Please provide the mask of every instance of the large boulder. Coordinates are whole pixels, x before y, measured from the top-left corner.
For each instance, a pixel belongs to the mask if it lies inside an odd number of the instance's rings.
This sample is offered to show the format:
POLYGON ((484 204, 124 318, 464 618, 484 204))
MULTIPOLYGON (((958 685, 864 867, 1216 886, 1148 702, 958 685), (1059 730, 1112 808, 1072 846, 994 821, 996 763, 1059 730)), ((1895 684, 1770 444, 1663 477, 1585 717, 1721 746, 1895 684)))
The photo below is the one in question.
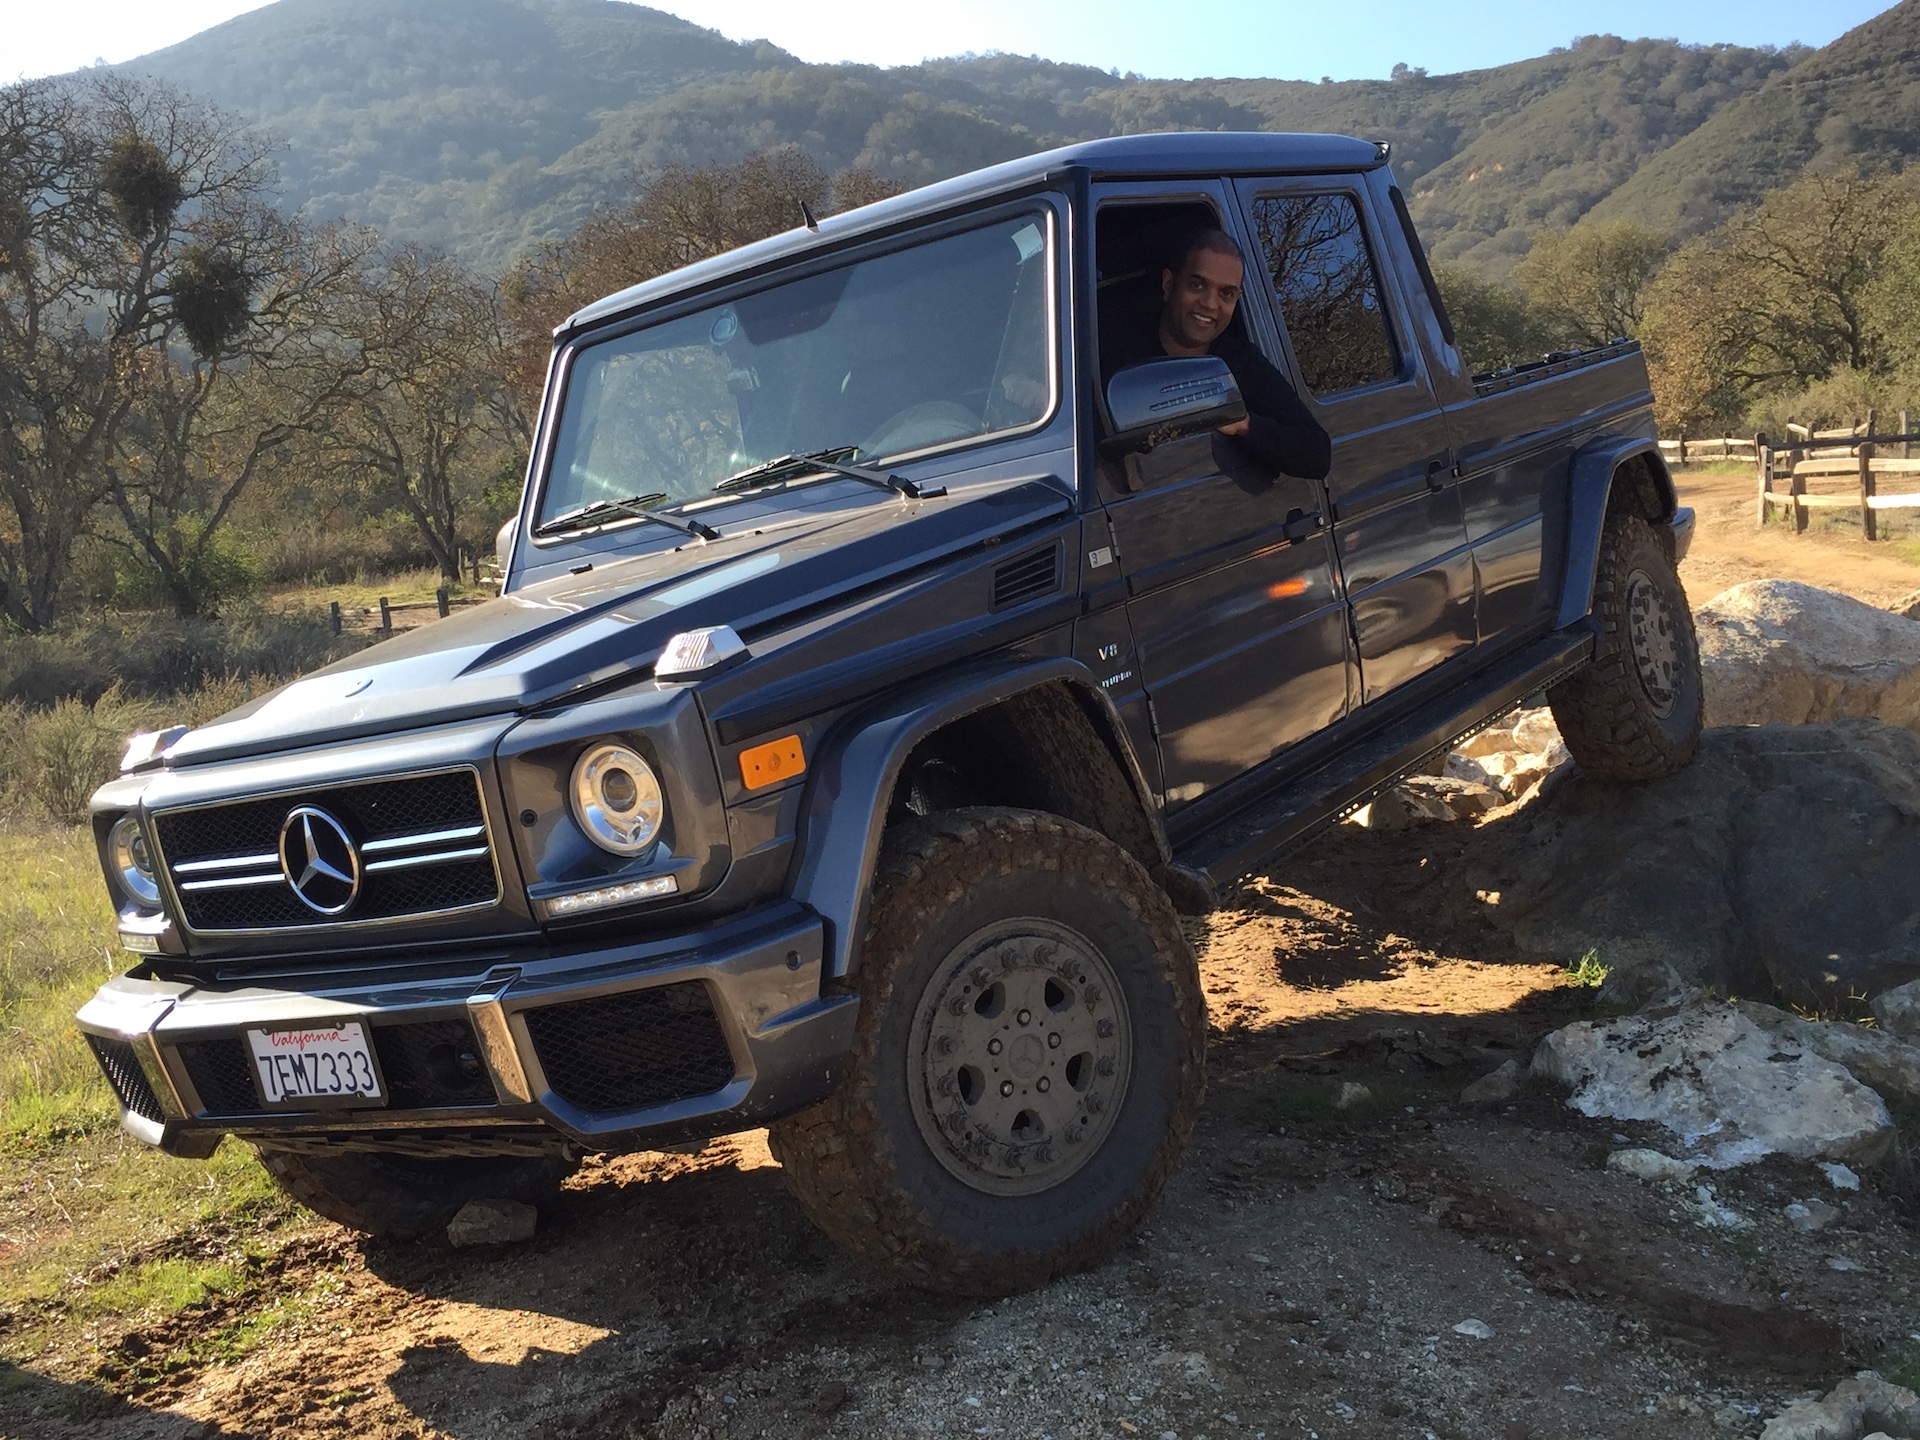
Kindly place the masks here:
POLYGON ((1535 803, 1500 813, 1483 823, 1455 892, 1463 903, 1478 892, 1498 893, 1499 904, 1483 912, 1525 953, 1566 963, 1596 949, 1609 975, 1609 999, 1639 1002, 1682 984, 1753 996, 1776 990, 1794 1001, 1828 1005, 1850 994, 1875 995, 1920 976, 1920 737, 1903 729, 1850 720, 1838 725, 1739 727, 1706 732, 1695 764, 1668 780, 1645 786, 1608 785, 1574 773, 1535 803))
POLYGON ((1841 1066, 1823 1058, 1784 1033, 1761 1026, 1736 1006, 1697 996, 1682 1003, 1615 1019, 1576 1023, 1545 1037, 1532 1060, 1534 1074, 1572 1089, 1567 1103, 1587 1116, 1658 1123, 1671 1132, 1695 1160, 1714 1169, 1745 1164, 1775 1153, 1803 1159, 1870 1160, 1884 1153, 1894 1130, 1883 1099, 1841 1066))
POLYGON ((1793 581, 1770 579, 1742 583, 1720 594, 1695 611, 1704 685, 1706 726, 1821 723, 1856 717, 1876 718, 1886 723, 1920 731, 1920 622, 1837 593, 1793 581))

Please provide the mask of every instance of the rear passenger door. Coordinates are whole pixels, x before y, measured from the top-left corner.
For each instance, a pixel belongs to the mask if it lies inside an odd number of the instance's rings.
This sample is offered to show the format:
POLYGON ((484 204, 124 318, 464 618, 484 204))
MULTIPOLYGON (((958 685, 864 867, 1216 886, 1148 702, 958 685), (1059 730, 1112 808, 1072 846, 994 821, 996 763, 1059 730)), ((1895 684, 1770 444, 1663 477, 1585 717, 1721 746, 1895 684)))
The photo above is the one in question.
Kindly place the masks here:
POLYGON ((1237 181, 1246 227, 1254 242, 1247 284, 1263 283, 1303 388, 1302 398, 1333 437, 1333 468, 1328 482, 1333 537, 1351 609, 1364 703, 1371 703, 1472 648, 1476 641, 1475 578, 1446 420, 1376 259, 1382 252, 1359 181, 1317 178, 1237 181))

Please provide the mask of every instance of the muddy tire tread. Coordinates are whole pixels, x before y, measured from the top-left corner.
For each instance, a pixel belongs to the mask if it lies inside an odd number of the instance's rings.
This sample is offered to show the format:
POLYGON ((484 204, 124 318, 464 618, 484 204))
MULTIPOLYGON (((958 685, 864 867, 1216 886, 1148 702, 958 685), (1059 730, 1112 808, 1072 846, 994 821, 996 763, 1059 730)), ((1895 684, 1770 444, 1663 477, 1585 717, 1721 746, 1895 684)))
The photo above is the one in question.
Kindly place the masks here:
POLYGON ((1007 1295, 1089 1267, 1109 1254, 1153 1206, 1188 1142, 1204 1096, 1205 1006, 1193 957, 1170 902, 1141 865, 1117 845, 1085 827, 1043 812, 983 807, 943 812, 889 830, 876 874, 857 985, 863 1001, 846 1079, 829 1099, 772 1125, 769 1146, 784 1168, 786 1184, 810 1219, 845 1251, 920 1288, 984 1296, 1007 1295), (1071 864, 1078 875, 1120 897, 1152 937, 1157 955, 1171 957, 1179 1027, 1191 1042, 1184 1047, 1170 1131, 1141 1183, 1073 1243, 1040 1256, 968 1250, 944 1240, 934 1216, 921 1212, 899 1181, 874 1092, 856 1078, 874 1074, 880 1028, 906 947, 889 944, 888 936, 916 936, 977 877, 1027 867, 1038 853, 1052 869, 1071 864), (964 874, 951 865, 956 850, 968 860, 964 874))
POLYGON ((1687 627, 1687 645, 1694 660, 1695 723, 1676 741, 1650 720, 1626 633, 1624 557, 1643 544, 1671 557, 1657 529, 1643 517, 1616 512, 1608 516, 1596 572, 1591 617, 1598 631, 1594 661, 1547 692, 1552 712, 1571 755, 1583 770, 1601 779, 1628 783, 1652 781, 1677 773, 1692 761, 1698 749, 1700 688, 1697 638, 1693 635, 1691 610, 1683 607, 1678 614, 1687 627))

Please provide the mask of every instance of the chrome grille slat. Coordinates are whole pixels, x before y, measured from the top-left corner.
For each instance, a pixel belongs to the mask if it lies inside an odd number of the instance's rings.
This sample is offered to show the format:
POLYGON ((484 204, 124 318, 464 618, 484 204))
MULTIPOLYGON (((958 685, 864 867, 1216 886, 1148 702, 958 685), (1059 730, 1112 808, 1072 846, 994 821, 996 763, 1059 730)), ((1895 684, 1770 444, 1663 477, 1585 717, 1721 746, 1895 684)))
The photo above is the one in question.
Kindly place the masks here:
POLYGON ((236 869, 279 866, 279 857, 277 852, 259 855, 246 855, 181 863, 173 867, 174 873, 183 875, 236 869))
POLYGON ((485 845, 456 851, 430 853, 369 862, 364 866, 368 874, 420 866, 451 863, 485 857, 491 852, 485 845))
POLYGON ((330 785, 154 813, 152 834, 189 931, 212 934, 261 934, 294 929, 340 929, 401 922, 498 904, 501 891, 498 867, 477 771, 466 767, 330 785), (332 817, 361 858, 362 886, 348 909, 336 914, 310 908, 282 869, 280 830, 288 815, 304 806, 332 817))
POLYGON ((456 829, 443 830, 370 841, 360 847, 363 854, 384 852, 390 850, 410 848, 415 846, 474 838, 485 834, 484 824, 456 829))
POLYGON ((179 888, 185 892, 196 892, 240 888, 272 884, 285 884, 285 876, 276 872, 271 874, 227 877, 179 882, 179 888))

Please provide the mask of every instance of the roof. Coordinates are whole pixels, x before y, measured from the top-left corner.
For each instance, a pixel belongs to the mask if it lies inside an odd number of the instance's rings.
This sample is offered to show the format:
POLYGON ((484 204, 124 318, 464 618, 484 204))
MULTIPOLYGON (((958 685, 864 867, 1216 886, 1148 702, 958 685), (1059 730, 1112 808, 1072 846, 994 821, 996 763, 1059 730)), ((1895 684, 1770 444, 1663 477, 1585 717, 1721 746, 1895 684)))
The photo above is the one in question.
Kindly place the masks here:
POLYGON ((853 237, 1005 193, 1014 193, 1053 181, 1070 169, 1083 169, 1094 179, 1213 174, 1335 173, 1371 169, 1385 162, 1384 146, 1340 135, 1249 132, 1176 132, 1101 139, 1041 152, 946 180, 821 220, 816 231, 796 225, 794 229, 632 286, 582 308, 560 326, 559 334, 640 308, 646 304, 839 245, 853 237))

